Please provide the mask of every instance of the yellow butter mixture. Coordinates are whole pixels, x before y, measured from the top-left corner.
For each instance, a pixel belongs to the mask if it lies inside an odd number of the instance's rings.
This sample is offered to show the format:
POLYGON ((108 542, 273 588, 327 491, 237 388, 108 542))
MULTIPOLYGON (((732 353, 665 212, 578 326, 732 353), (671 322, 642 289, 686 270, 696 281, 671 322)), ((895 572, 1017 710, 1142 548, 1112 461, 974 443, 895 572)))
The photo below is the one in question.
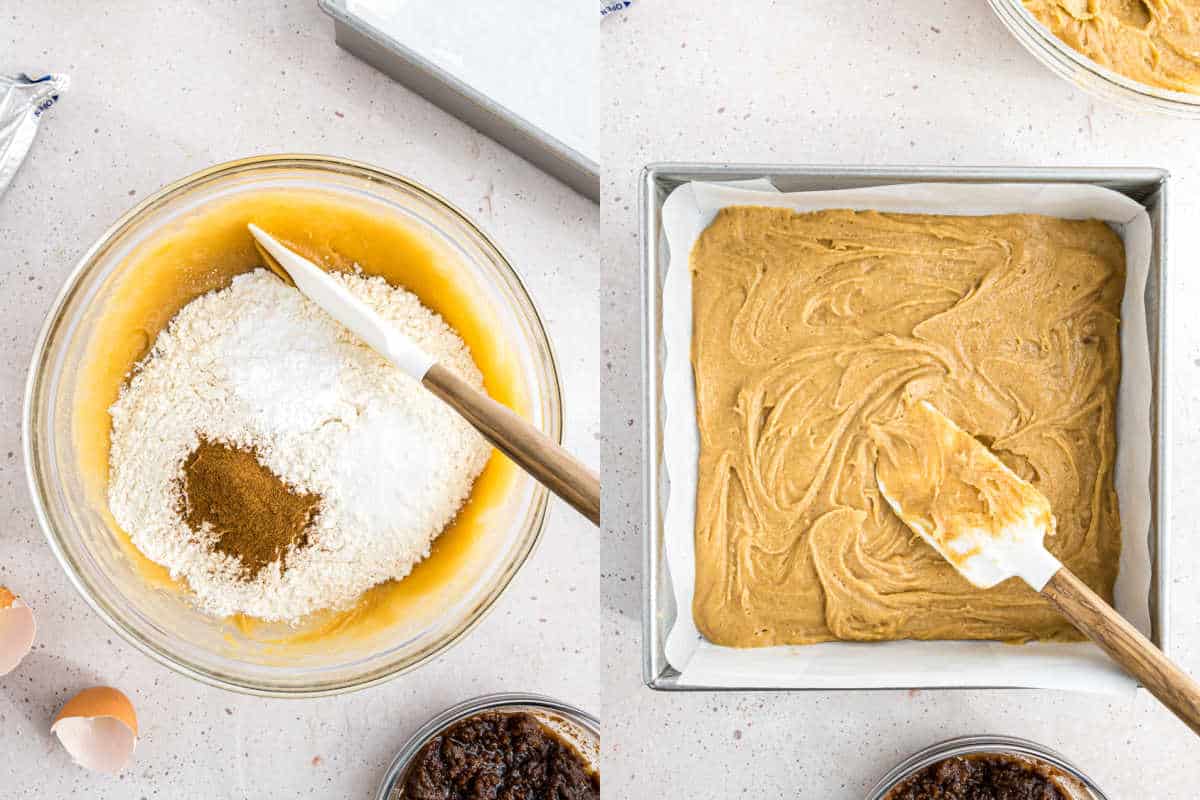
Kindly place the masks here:
MULTIPOLYGON (((524 414, 530 403, 517 372, 519 360, 509 341, 495 335, 494 312, 465 275, 456 257, 427 235, 369 205, 319 190, 271 189, 240 194, 209 204, 157 233, 132 253, 100 315, 100 321, 83 363, 82 392, 72 399, 76 408, 73 441, 90 496, 113 532, 115 542, 147 582, 173 592, 187 591, 162 567, 146 558, 112 517, 106 503, 112 423, 109 411, 133 368, 180 309, 199 296, 228 286, 233 277, 262 267, 245 225, 253 220, 305 256, 335 272, 363 271, 409 289, 459 333, 481 369, 487 394, 524 414)), ((467 591, 473 578, 493 563, 502 542, 505 501, 519 475, 514 464, 494 455, 478 478, 464 507, 434 542, 430 554, 403 580, 387 581, 367 590, 349 610, 316 612, 295 627, 238 615, 222 621, 235 653, 250 647, 286 662, 335 648, 358 649, 426 627, 467 591)))

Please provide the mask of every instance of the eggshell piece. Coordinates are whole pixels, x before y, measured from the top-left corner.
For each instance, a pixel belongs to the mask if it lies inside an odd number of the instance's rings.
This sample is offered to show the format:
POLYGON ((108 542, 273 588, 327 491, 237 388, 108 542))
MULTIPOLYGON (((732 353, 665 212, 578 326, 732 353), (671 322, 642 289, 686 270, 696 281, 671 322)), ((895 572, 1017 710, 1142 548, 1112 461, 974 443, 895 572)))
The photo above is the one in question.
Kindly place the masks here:
POLYGON ((112 775, 119 773, 128 763, 135 749, 137 738, 137 719, 132 704, 124 694, 110 687, 97 687, 82 691, 67 702, 57 714, 51 728, 75 762, 89 769, 112 775))
POLYGON ((6 675, 17 667, 30 650, 36 635, 36 622, 32 611, 24 602, 5 587, 0 587, 0 676, 6 675))

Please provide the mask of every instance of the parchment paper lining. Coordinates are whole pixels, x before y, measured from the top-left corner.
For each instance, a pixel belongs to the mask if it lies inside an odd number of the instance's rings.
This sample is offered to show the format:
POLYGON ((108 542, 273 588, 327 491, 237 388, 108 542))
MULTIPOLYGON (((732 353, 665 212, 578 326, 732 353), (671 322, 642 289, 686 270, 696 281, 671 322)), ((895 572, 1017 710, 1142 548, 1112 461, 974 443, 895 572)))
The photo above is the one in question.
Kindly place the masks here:
POLYGON ((1009 686, 1115 693, 1131 691, 1137 684, 1092 644, 1031 643, 1026 645, 966 641, 853 643, 835 642, 814 645, 740 649, 713 645, 700 635, 691 616, 695 574, 694 523, 699 445, 690 350, 692 328, 691 277, 687 262, 695 241, 723 206, 758 205, 809 211, 834 208, 957 215, 1036 213, 1065 218, 1106 220, 1122 237, 1126 249, 1127 281, 1121 312, 1122 375, 1118 392, 1116 482, 1122 518, 1122 551, 1115 591, 1115 607, 1145 634, 1149 634, 1150 559, 1146 535, 1150 517, 1150 359, 1143 299, 1151 252, 1151 226, 1143 206, 1117 192, 1087 184, 904 184, 838 191, 779 193, 767 179, 722 183, 687 183, 673 191, 663 204, 662 221, 670 255, 663 288, 662 321, 665 346, 663 453, 668 482, 664 520, 664 549, 678 612, 666 640, 666 655, 683 685, 753 688, 845 688, 1009 686))

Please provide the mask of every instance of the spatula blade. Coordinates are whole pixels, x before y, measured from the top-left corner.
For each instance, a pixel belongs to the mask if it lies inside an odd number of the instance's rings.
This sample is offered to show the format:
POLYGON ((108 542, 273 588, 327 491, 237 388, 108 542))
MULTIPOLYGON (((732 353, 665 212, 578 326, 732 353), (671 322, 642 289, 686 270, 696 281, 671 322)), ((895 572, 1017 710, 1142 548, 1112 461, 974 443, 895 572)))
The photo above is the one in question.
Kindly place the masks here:
POLYGON ((288 286, 295 286, 295 282, 285 269, 280 265, 278 261, 263 245, 257 238, 254 238, 254 245, 264 265, 274 274, 288 286))
POLYGON ((878 448, 876 477, 882 495, 900 519, 953 565, 963 577, 978 588, 988 588, 1017 575, 1039 591, 1062 565, 1044 548, 1043 537, 1054 533, 1055 521, 1048 498, 1002 463, 991 451, 925 400, 912 405, 899 420, 872 427, 871 434, 878 448))
POLYGON ((317 265, 285 246, 254 224, 249 224, 248 229, 258 244, 274 261, 273 270, 277 267, 284 271, 298 290, 362 340, 366 344, 415 379, 420 382, 436 361, 411 339, 378 315, 375 311, 317 265))

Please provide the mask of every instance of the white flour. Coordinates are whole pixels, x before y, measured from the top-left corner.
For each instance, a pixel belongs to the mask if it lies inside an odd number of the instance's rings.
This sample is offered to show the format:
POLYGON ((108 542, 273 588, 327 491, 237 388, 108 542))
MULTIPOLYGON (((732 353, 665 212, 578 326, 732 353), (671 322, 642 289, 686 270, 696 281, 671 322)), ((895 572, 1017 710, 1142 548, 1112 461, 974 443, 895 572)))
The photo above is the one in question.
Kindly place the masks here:
MULTIPOLYGON (((316 609, 346 607, 373 584, 407 575, 462 504, 491 452, 483 438, 447 406, 363 344, 309 300, 262 269, 234 279, 230 288, 200 297, 183 308, 159 336, 110 411, 113 422, 108 500, 114 517, 143 553, 186 581, 206 611, 221 616, 239 612, 267 620, 294 620, 316 609), (298 492, 319 494, 322 499, 307 545, 288 554, 282 573, 278 561, 264 568, 253 581, 243 580, 239 561, 212 549, 211 540, 190 530, 177 509, 183 462, 202 437, 256 450, 262 463, 298 492)), ((445 365, 481 389, 482 378, 461 338, 413 295, 378 278, 342 274, 338 280, 445 365)))

